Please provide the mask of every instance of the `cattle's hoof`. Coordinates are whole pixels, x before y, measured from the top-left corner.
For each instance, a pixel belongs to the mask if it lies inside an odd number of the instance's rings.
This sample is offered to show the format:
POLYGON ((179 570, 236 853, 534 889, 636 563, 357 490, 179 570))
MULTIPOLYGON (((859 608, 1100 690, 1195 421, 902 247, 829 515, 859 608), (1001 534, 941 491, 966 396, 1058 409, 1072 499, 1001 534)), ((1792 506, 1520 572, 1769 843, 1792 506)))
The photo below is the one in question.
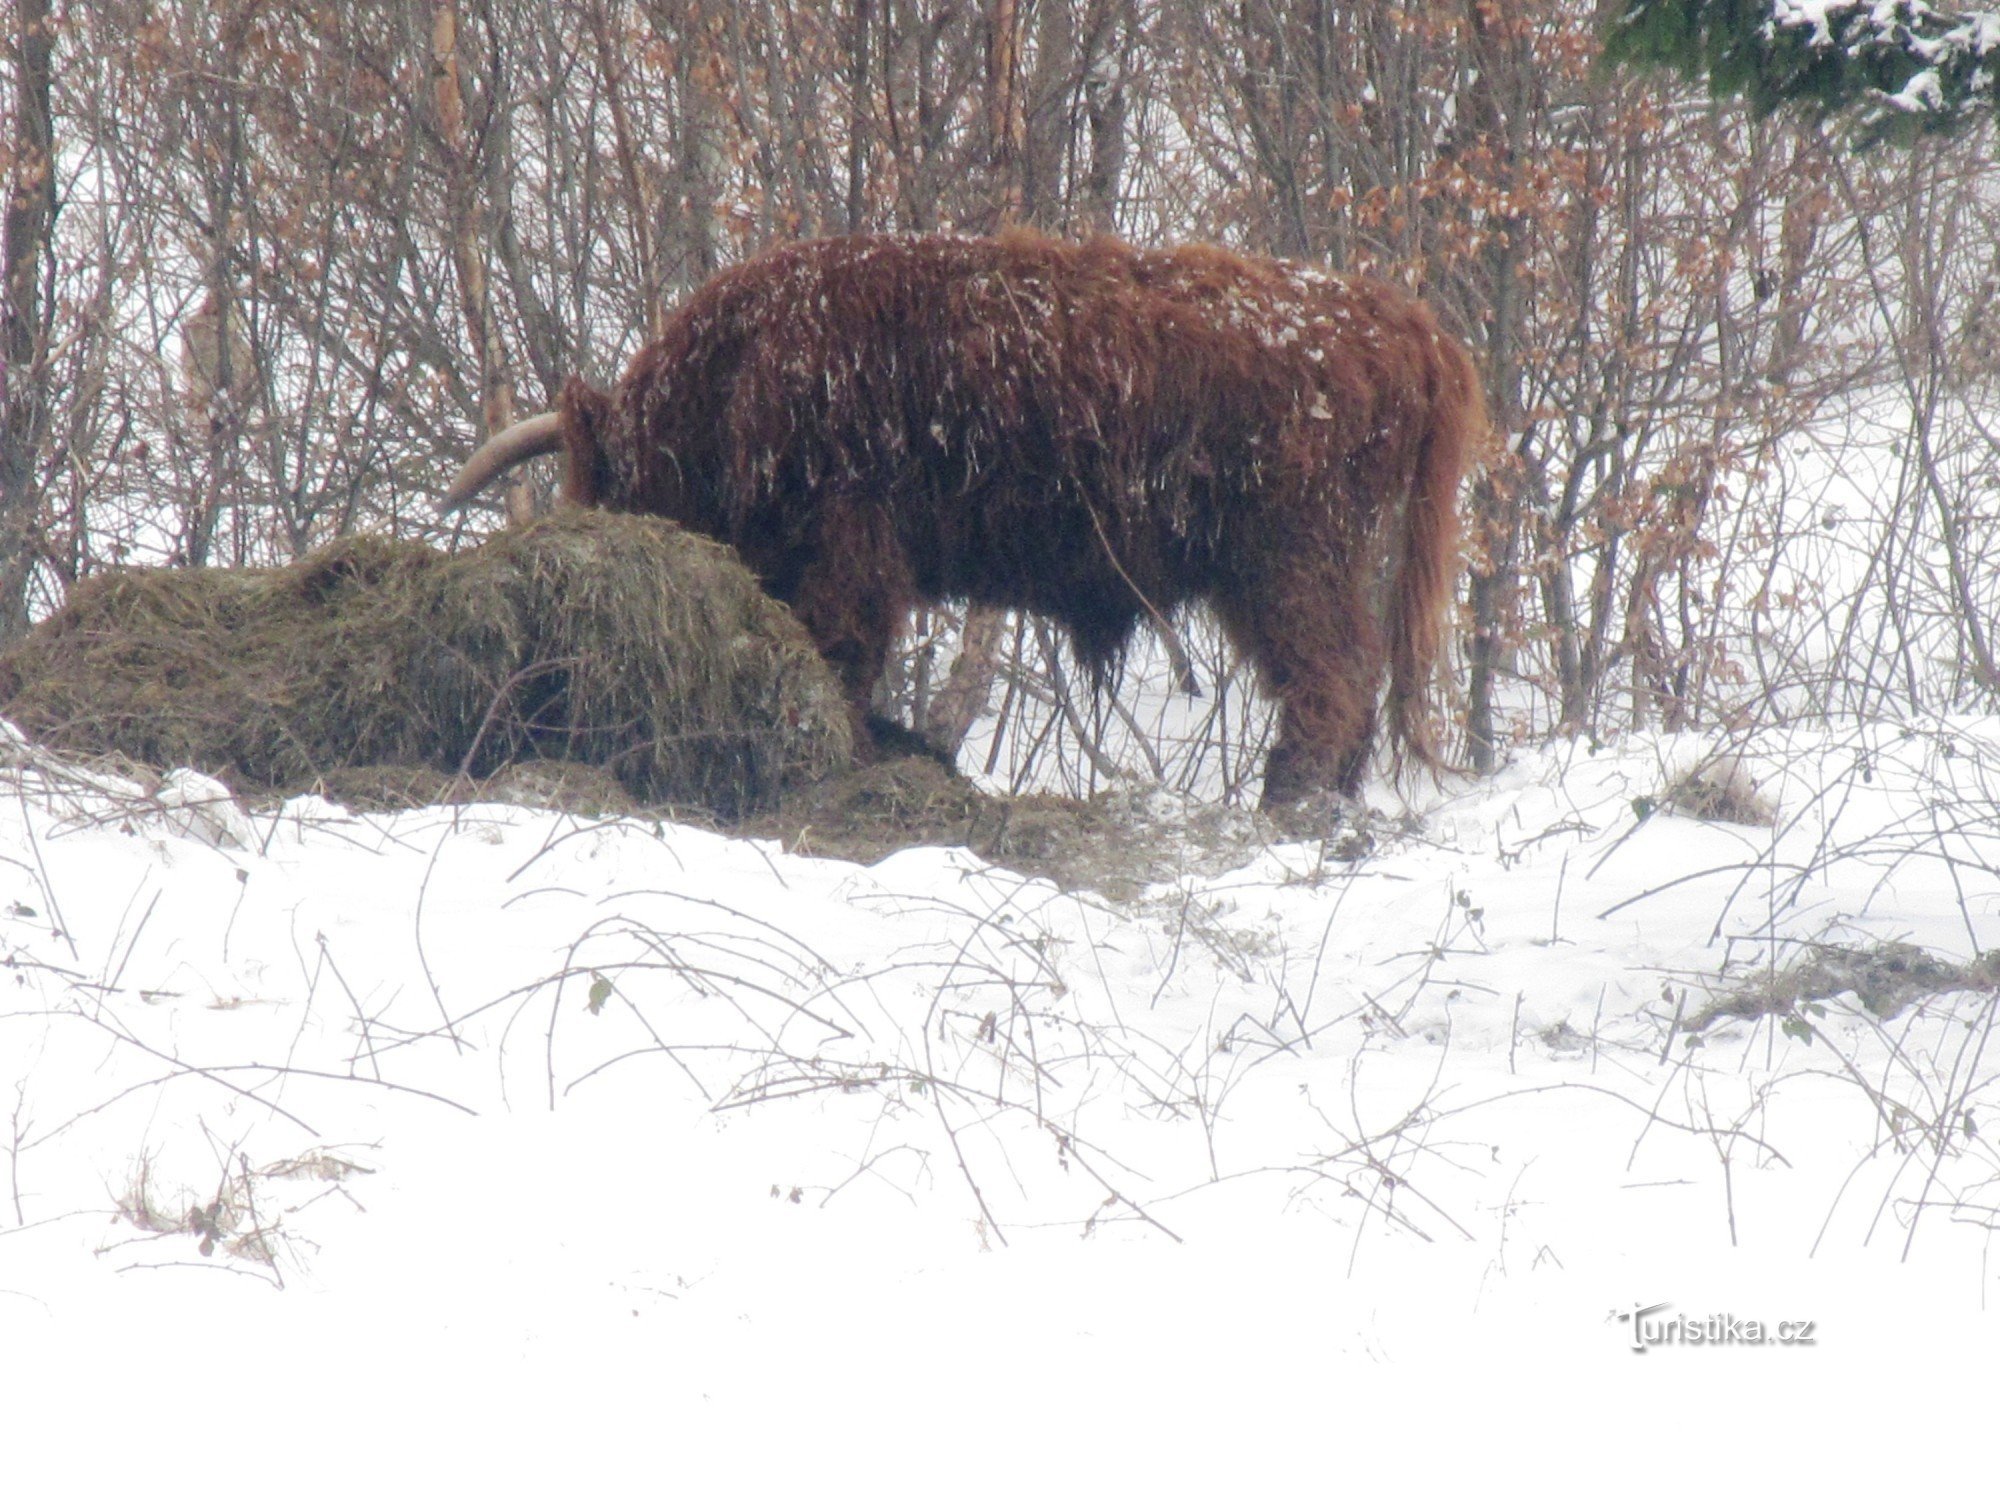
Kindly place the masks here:
POLYGON ((955 776, 957 771, 954 756, 941 748, 920 732, 884 716, 869 713, 863 723, 876 760, 890 760, 906 757, 922 757, 933 761, 955 776))
POLYGON ((1347 863, 1361 859, 1374 852, 1376 816, 1357 798, 1329 789, 1318 789, 1275 803, 1267 796, 1260 810, 1283 838, 1293 840, 1316 840, 1323 844, 1327 857, 1347 863))

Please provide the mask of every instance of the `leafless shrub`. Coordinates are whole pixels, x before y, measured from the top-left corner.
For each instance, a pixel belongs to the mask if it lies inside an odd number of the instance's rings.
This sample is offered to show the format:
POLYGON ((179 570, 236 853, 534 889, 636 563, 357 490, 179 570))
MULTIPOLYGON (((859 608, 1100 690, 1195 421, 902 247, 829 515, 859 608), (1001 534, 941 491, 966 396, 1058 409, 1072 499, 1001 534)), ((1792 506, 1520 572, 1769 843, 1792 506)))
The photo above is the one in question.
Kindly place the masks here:
POLYGON ((368 1170, 325 1149, 315 1149, 300 1157, 254 1168, 240 1151, 228 1164, 211 1192, 182 1185, 168 1187, 159 1180, 154 1156, 144 1153, 135 1160, 129 1179, 115 1199, 117 1216, 153 1242, 190 1237, 199 1256, 211 1259, 219 1251, 232 1262, 241 1262, 281 1288, 285 1285, 283 1262, 295 1249, 295 1234, 263 1189, 269 1184, 297 1180, 337 1184, 368 1170))

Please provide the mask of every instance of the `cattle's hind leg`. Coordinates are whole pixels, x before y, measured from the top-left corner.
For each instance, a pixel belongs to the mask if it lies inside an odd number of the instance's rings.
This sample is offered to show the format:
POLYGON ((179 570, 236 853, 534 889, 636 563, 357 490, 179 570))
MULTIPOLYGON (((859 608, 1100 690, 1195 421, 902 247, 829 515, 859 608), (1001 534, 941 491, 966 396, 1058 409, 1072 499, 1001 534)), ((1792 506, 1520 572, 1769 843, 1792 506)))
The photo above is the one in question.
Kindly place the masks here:
POLYGON ((1366 599, 1332 550, 1322 544, 1296 549, 1256 583, 1216 601, 1227 630, 1258 668, 1262 685, 1280 705, 1277 738, 1267 760, 1262 804, 1268 809, 1320 790, 1357 795, 1366 773, 1376 730, 1377 700, 1386 668, 1381 633, 1366 599))

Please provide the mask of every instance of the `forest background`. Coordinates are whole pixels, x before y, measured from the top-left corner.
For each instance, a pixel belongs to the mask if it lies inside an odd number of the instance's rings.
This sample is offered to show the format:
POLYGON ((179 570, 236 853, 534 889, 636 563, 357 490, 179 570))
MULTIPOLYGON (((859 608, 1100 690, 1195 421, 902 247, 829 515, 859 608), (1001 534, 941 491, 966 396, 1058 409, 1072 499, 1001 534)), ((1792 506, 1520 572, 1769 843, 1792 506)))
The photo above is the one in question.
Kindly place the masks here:
MULTIPOLYGON (((454 467, 484 434, 546 406, 572 370, 604 383, 704 277, 782 239, 867 230, 988 232, 1009 222, 1153 245, 1200 239, 1387 277, 1418 290, 1477 354, 1503 443, 1470 496, 1455 708, 1469 760, 1488 767, 1525 738, 1993 709, 2000 586, 2000 192, 1990 123, 1871 149, 1853 124, 1716 101, 1702 83, 1602 65, 1607 7, 1574 0, 1477 0, 1441 6, 1312 0, 89 0, 12 0, 0 75, 7 295, 0 331, 0 641, 19 635, 92 571, 129 563, 248 566, 285 562, 340 534, 373 529, 458 543, 434 506, 454 467)), ((1052 639, 1031 620, 979 610, 926 613, 882 689, 884 703, 954 747, 984 718, 973 760, 1002 781, 1087 790, 1127 771, 1236 792, 1252 777, 1267 716, 1211 628, 1182 622, 1193 671, 1171 712, 1079 697, 1052 639)))

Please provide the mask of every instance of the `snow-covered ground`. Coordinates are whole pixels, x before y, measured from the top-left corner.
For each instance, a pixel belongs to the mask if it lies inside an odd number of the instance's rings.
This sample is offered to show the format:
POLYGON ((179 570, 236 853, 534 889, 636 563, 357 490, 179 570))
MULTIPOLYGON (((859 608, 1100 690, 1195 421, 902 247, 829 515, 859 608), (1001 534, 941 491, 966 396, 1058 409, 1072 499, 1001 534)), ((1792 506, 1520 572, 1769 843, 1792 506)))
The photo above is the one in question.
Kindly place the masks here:
MULTIPOLYGON (((1338 1492, 1372 1479, 1427 1494, 1446 1476, 1514 1488, 1737 1491, 1757 1476, 1864 1485, 1990 1472, 2000 1128, 1992 993, 1927 993, 1882 1019, 1848 995, 1682 1035, 1672 1027, 1804 956, 1909 943, 1960 964, 2000 944, 2000 724, 1765 735, 1735 758, 1776 826, 1704 821, 1656 804, 1713 746, 1690 738, 1530 753, 1490 782, 1429 790, 1356 861, 1315 841, 1186 852, 1185 873, 1122 903, 1014 874, 959 850, 912 848, 868 869, 679 826, 488 806, 360 816, 310 797, 252 816, 186 775, 151 795, 13 746, 0 790, 0 1494, 653 1493, 1241 1494, 1338 1492), (1728 1342, 1634 1348, 1634 1309, 1652 1333, 1722 1330, 1728 1342)), ((1164 848, 1189 824, 1163 795, 1150 810, 1164 848)))

